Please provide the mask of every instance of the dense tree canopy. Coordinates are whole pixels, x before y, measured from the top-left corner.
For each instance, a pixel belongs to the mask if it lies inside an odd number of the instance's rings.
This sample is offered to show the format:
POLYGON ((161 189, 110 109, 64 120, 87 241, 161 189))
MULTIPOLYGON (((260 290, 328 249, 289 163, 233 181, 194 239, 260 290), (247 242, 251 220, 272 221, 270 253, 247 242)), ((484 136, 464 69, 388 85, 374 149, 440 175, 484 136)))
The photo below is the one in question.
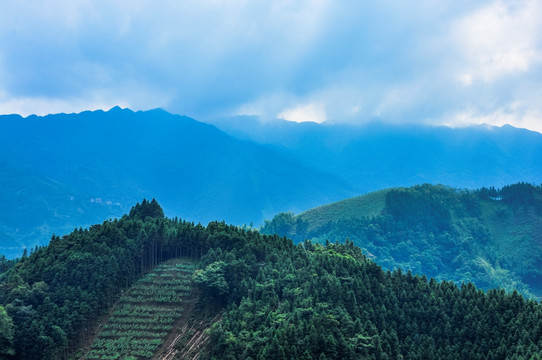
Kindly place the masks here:
POLYGON ((14 339, 13 321, 8 315, 6 311, 3 306, 0 306, 0 359, 4 356, 10 355, 14 355, 13 343, 14 339))
POLYGON ((350 241, 325 246, 307 241, 296 245, 286 237, 270 236, 213 221, 206 226, 165 218, 154 202, 145 201, 135 206, 130 215, 60 237, 54 236, 49 245, 32 252, 0 275, 0 354, 14 359, 61 359, 75 354, 99 315, 107 312, 125 289, 149 270, 165 260, 184 256, 198 259, 198 268, 192 276, 193 282, 200 290, 201 308, 222 313, 211 329, 207 352, 212 358, 339 359, 444 359, 531 358, 542 352, 542 309, 539 303, 525 299, 516 292, 507 293, 503 290, 491 290, 485 293, 469 283, 458 286, 451 282, 440 282, 400 270, 385 272, 350 241))
POLYGON ((275 233, 293 238, 298 243, 308 238, 321 243, 350 240, 384 268, 392 270, 399 268, 443 280, 451 280, 457 283, 472 282, 484 289, 500 287, 510 291, 516 289, 526 297, 542 299, 542 244, 539 239, 542 226, 542 186, 519 183, 498 189, 484 188, 475 191, 459 190, 444 186, 422 185, 409 188, 392 189, 382 194, 382 208, 367 217, 363 208, 353 207, 342 210, 341 216, 330 216, 327 220, 317 223, 306 215, 280 214, 265 223, 261 231, 266 234, 275 233))
POLYGON ((320 245, 307 242, 295 246, 285 238, 261 238, 253 234, 246 234, 247 240, 229 251, 211 249, 202 259, 201 266, 207 272, 222 268, 225 298, 217 297, 215 280, 200 283, 212 302, 220 301, 226 307, 222 320, 212 327, 212 354, 215 358, 272 359, 464 359, 529 358, 542 352, 542 308, 537 302, 524 300, 517 292, 507 294, 504 290, 491 290, 485 294, 470 283, 457 286, 450 282, 440 282, 400 271, 385 272, 371 260, 365 257, 353 243, 320 245))
POLYGON ((85 229, 77 229, 70 234, 61 237, 53 236, 49 245, 38 249, 26 257, 21 258, 14 267, 0 275, 0 301, 14 325, 14 338, 13 345, 17 359, 60 359, 75 351, 98 316, 107 311, 119 296, 122 289, 129 286, 144 273, 162 261, 179 256, 199 257, 205 250, 205 228, 200 225, 163 217, 163 213, 157 202, 144 200, 142 204, 137 204, 127 216, 85 229))

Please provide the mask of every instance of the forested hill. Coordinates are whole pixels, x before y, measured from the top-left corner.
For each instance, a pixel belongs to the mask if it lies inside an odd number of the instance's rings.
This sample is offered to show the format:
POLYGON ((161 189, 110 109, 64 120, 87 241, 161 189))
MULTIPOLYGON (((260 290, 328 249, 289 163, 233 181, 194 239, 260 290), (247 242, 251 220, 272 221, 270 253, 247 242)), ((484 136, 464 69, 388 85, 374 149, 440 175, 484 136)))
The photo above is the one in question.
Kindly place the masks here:
POLYGON ((440 279, 452 280, 458 283, 471 281, 483 289, 500 287, 509 290, 516 289, 526 296, 542 298, 542 187, 518 182, 500 189, 484 188, 474 191, 460 190, 444 186, 421 185, 409 188, 399 188, 384 190, 312 209, 296 216, 290 213, 283 213, 266 222, 261 233, 275 233, 288 236, 299 242, 307 238, 321 243, 350 240, 383 267, 389 269, 400 268, 440 279))
MULTIPOLYGON (((218 321, 210 328, 208 341, 199 358, 236 359, 489 359, 539 359, 542 352, 542 305, 532 300, 526 300, 516 292, 510 293, 501 290, 479 291, 470 283, 459 286, 447 281, 439 282, 401 271, 385 272, 352 243, 322 245, 306 242, 296 245, 285 237, 268 236, 213 221, 206 227, 175 219, 166 218, 156 201, 145 201, 133 208, 129 215, 52 239, 51 243, 19 260, 15 266, 0 274, 0 356, 9 359, 66 359, 77 354, 100 315, 108 312, 126 288, 131 295, 130 286, 144 274, 166 261, 171 268, 173 258, 191 258, 197 268, 192 275, 193 286, 197 288, 199 312, 216 313, 218 321)), ((169 271, 168 284, 176 284, 173 269, 169 271)), ((101 358, 95 350, 91 358, 101 358)), ((127 339, 125 346, 135 343, 127 339)), ((125 301, 123 309, 130 310, 125 301)))

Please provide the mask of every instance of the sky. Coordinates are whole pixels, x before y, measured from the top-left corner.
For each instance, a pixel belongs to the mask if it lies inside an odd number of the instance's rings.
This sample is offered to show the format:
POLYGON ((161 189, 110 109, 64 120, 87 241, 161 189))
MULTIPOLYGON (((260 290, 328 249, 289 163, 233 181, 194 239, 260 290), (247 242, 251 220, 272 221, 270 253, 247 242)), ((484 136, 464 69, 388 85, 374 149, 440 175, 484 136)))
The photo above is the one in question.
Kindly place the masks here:
POLYGON ((542 132, 542 0, 499 1, 433 0, 382 0, 377 2, 324 0, 301 1, 183 0, 126 1, 112 0, 48 0, 44 1, 6 0, 0 4, 0 114, 45 114, 110 108, 117 105, 135 110, 158 108, 202 120, 233 115, 257 115, 268 122, 275 118, 299 121, 364 123, 376 119, 392 122, 461 126, 484 123, 495 125, 509 124, 542 132))

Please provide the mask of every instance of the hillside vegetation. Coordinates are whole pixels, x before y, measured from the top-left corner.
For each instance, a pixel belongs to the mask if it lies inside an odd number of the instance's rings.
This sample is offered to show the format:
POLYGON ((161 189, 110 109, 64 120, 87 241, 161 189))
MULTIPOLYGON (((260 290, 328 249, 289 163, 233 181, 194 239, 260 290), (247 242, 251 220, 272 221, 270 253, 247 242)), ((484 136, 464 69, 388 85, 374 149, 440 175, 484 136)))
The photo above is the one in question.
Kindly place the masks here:
MULTIPOLYGON (((223 223, 211 222, 207 226, 166 218, 156 201, 144 201, 121 218, 53 239, 50 244, 19 260, 14 266, 0 274, 0 355, 10 359, 66 359, 74 356, 89 339, 88 329, 95 327, 104 314, 113 313, 106 327, 96 340, 88 356, 107 358, 148 358, 157 344, 140 347, 140 339, 162 338, 166 331, 171 331, 167 336, 190 338, 191 332, 171 325, 171 318, 182 313, 186 277, 176 277, 178 258, 192 258, 196 269, 191 277, 191 286, 198 295, 193 314, 213 319, 201 352, 192 353, 191 358, 240 359, 485 359, 489 358, 539 359, 542 352, 542 305, 532 300, 526 300, 516 292, 507 293, 503 290, 479 291, 471 282, 460 286, 447 281, 437 281, 402 271, 385 272, 350 241, 325 246, 307 241, 297 245, 285 237, 267 236, 223 223), (150 312, 163 313, 161 306, 171 307, 171 314, 156 317, 164 326, 146 320, 141 328, 135 314, 145 319, 150 312), (162 272, 167 273, 162 280, 148 281, 162 272), (134 348, 150 352, 133 355, 134 348), (166 288, 171 285, 177 290, 172 292, 166 288), (148 309, 151 302, 156 309, 148 309)), ((187 345, 191 349, 192 340, 180 341, 168 359, 184 357, 187 345)))
POLYGON ((77 229, 68 235, 53 238, 48 246, 41 247, 19 260, 15 265, 0 275, 0 303, 12 325, 9 335, 3 345, 3 353, 15 353, 14 359, 61 359, 75 353, 88 336, 87 332, 96 325, 96 321, 116 303, 123 290, 131 286, 134 282, 161 262, 178 257, 199 257, 205 250, 205 227, 174 219, 166 219, 160 206, 153 200, 136 205, 129 214, 117 219, 92 226, 88 229, 77 229))
POLYGON ((290 213, 283 213, 266 222, 261 231, 268 234, 275 233, 293 238, 297 243, 309 238, 321 243, 350 240, 386 269, 400 269, 441 279, 453 280, 458 284, 471 281, 484 289, 501 287, 509 291, 516 289, 526 296, 542 298, 542 187, 519 182, 499 190, 483 188, 475 191, 461 190, 443 186, 422 185, 409 188, 399 188, 384 190, 309 210, 296 216, 290 213))

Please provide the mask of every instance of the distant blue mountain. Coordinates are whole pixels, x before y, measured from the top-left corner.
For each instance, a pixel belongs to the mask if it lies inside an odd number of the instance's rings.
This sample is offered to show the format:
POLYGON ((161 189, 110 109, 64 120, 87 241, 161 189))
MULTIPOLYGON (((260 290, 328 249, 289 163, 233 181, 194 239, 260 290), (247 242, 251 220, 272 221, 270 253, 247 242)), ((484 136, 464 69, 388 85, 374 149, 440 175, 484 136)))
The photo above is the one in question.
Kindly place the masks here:
POLYGON ((23 118, 16 115, 0 116, 0 254, 11 256, 20 255, 23 247, 47 243, 53 233, 60 235, 79 227, 100 222, 105 218, 119 216, 128 211, 131 206, 145 197, 158 199, 168 215, 204 223, 214 219, 236 224, 258 223, 279 211, 301 210, 346 197, 355 193, 348 183, 329 173, 317 170, 267 147, 232 137, 214 127, 183 116, 173 115, 161 110, 137 112, 116 107, 107 112, 99 111, 23 118))
POLYGON ((116 107, 107 112, 101 111, 26 117, 15 115, 0 116, 0 254, 11 256, 20 255, 23 248, 47 243, 53 233, 61 235, 81 226, 87 226, 127 212, 132 205, 144 198, 156 198, 170 217, 176 216, 197 222, 220 220, 235 224, 257 224, 281 211, 300 211, 378 189, 424 183, 441 183, 458 188, 498 187, 520 181, 542 183, 542 134, 506 126, 501 128, 480 126, 458 129, 424 126, 398 126, 375 122, 361 126, 306 123, 299 124, 285 121, 262 123, 251 117, 228 118, 214 124, 220 128, 161 110, 133 111, 116 107))
POLYGON ((361 125, 336 124, 298 123, 281 120, 261 123, 256 117, 241 117, 217 119, 213 124, 237 138, 256 142, 267 146, 307 165, 340 177, 361 193, 397 186, 409 186, 423 183, 444 184, 458 188, 479 188, 485 186, 501 186, 522 181, 538 184, 542 183, 542 134, 509 126, 498 127, 482 125, 461 128, 421 125, 394 125, 376 121, 361 125))

